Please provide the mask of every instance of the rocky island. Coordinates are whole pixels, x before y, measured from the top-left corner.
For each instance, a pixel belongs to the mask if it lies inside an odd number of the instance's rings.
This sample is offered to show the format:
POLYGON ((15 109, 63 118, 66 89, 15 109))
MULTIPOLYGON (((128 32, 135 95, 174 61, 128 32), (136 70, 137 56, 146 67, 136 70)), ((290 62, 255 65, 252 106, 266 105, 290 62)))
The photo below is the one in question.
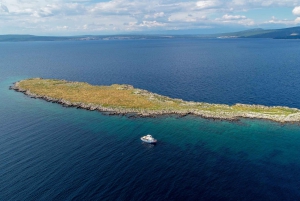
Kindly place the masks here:
POLYGON ((75 107, 90 110, 97 110, 103 112, 108 112, 111 114, 132 114, 138 116, 145 117, 169 114, 174 114, 182 116, 191 114, 207 118, 231 120, 236 120, 240 118, 253 118, 270 120, 283 123, 290 122, 300 122, 300 110, 295 108, 282 107, 278 106, 271 106, 236 104, 231 106, 223 104, 212 104, 199 102, 187 101, 176 99, 150 92, 146 90, 134 88, 132 85, 124 85, 114 84, 110 86, 94 86, 84 82, 74 82, 70 81, 53 79, 31 78, 14 83, 10 88, 23 93, 33 98, 39 98, 51 102, 55 102, 67 107, 75 107))

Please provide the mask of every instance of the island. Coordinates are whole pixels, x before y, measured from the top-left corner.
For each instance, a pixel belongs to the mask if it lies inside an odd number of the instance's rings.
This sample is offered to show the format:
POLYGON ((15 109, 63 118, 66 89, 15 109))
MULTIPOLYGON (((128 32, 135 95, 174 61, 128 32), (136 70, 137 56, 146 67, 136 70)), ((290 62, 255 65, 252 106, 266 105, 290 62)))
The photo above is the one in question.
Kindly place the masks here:
POLYGON ((96 110, 118 115, 129 115, 141 117, 154 117, 160 115, 169 115, 173 114, 181 116, 192 115, 196 115, 205 118, 232 120, 237 120, 240 118, 247 118, 264 119, 283 123, 292 122, 300 122, 300 110, 296 108, 292 108, 279 106, 269 106, 241 104, 230 105, 222 104, 213 104, 200 102, 186 101, 180 99, 176 99, 150 92, 146 90, 135 88, 133 86, 124 84, 114 84, 110 86, 96 86, 83 82, 76 82, 63 80, 53 79, 32 78, 30 79, 22 80, 14 83, 10 88, 16 91, 21 92, 33 98, 39 98, 51 102, 58 103, 66 107, 75 107, 90 110, 96 110))

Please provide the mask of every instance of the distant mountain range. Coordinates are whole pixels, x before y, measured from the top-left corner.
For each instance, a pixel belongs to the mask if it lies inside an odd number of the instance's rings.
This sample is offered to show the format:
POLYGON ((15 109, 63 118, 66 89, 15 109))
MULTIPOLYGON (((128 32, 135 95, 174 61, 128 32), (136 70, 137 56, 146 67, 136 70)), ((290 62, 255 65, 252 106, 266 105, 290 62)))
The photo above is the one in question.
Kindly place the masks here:
POLYGON ((292 28, 274 29, 268 29, 270 30, 262 29, 253 29, 244 31, 228 33, 217 34, 203 35, 200 37, 219 38, 263 38, 282 39, 300 39, 300 27, 290 27, 292 28))
POLYGON ((11 42, 32 41, 77 41, 98 40, 120 40, 141 39, 155 39, 172 38, 176 37, 179 38, 192 37, 196 37, 194 36, 182 36, 176 35, 178 36, 156 35, 97 35, 77 36, 45 36, 25 35, 0 35, 0 42, 11 42))
POLYGON ((0 35, 0 42, 7 42, 30 41, 67 41, 90 40, 119 40, 142 39, 156 39, 179 38, 260 38, 283 39, 300 39, 300 27, 290 27, 292 28, 274 29, 253 29, 244 31, 227 33, 216 34, 196 35, 98 35, 76 36, 45 36, 23 35, 0 35))

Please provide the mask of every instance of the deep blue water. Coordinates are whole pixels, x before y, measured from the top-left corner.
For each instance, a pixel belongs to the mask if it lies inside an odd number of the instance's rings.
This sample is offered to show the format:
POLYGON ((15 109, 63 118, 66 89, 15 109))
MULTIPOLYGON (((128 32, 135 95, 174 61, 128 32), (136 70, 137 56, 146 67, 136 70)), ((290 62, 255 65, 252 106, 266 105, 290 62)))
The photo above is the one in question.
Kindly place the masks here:
POLYGON ((104 114, 71 108, 66 108, 41 100, 33 99, 7 89, 13 82, 30 77, 56 78, 100 84, 126 83, 164 95, 188 100, 230 104, 239 103, 271 105, 279 105, 300 108, 300 70, 299 65, 300 40, 270 40, 266 39, 234 40, 215 40, 178 39, 172 40, 87 41, 81 42, 34 42, 0 43, 0 200, 181 200, 300 200, 300 124, 282 124, 266 121, 243 119, 237 122, 215 121, 189 116, 182 118, 171 116, 138 119, 119 116, 109 116, 104 114), (156 146, 143 144, 138 137, 150 133, 160 141, 156 146))

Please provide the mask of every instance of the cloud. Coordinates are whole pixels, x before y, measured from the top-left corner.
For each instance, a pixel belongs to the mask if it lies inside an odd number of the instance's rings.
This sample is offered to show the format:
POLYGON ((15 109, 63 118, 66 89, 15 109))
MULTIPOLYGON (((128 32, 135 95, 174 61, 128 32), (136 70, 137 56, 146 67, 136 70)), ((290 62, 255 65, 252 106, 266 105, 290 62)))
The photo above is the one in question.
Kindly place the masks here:
POLYGON ((255 24, 254 20, 250 19, 245 16, 241 15, 230 15, 226 14, 221 17, 223 18, 217 18, 214 20, 220 23, 229 24, 236 24, 246 26, 251 26, 255 25, 255 24))
POLYGON ((298 17, 295 19, 295 23, 298 24, 300 23, 300 17, 298 17))
POLYGON ((293 14, 297 16, 300 16, 300 6, 296 6, 298 7, 295 7, 292 11, 293 14))
POLYGON ((44 7, 39 9, 40 10, 33 11, 32 16, 37 17, 46 17, 53 16, 59 13, 60 7, 59 7, 56 5, 48 5, 44 7))
POLYGON ((131 3, 124 0, 114 0, 107 2, 103 2, 95 4, 90 10, 91 13, 98 14, 115 14, 128 13, 129 10, 132 5, 130 5, 131 3))
POLYGON ((300 17, 297 17, 297 18, 293 20, 283 19, 278 19, 274 16, 272 16, 271 20, 265 22, 265 24, 278 24, 287 25, 294 26, 300 23, 300 17))
POLYGON ((68 29, 68 26, 64 25, 66 26, 58 26, 55 28, 59 29, 64 30, 68 29))
POLYGON ((81 15, 85 14, 87 12, 84 6, 81 5, 77 3, 70 3, 66 4, 59 4, 61 5, 55 4, 49 4, 45 6, 33 11, 31 15, 35 17, 42 17, 59 16, 64 16, 81 15))
POLYGON ((157 12, 159 13, 147 14, 143 17, 146 19, 150 19, 148 18, 152 19, 151 18, 153 19, 160 18, 165 16, 164 12, 157 12))
POLYGON ((184 13, 176 13, 171 15, 168 19, 169 22, 202 22, 208 20, 208 18, 204 15, 200 15, 196 13, 197 14, 190 14, 186 13, 182 12, 184 13))
MULTIPOLYGON (((154 30, 202 29, 210 27, 227 26, 241 26, 241 28, 248 26, 271 24, 295 24, 300 19, 269 19, 266 17, 258 17, 255 19, 249 19, 249 10, 252 14, 259 10, 263 13, 269 8, 274 8, 289 7, 294 15, 300 17, 300 0, 229 0, 225 1, 219 0, 122 0, 76 0, 72 1, 64 0, 36 0, 32 1, 18 0, 0 0, 0 15, 2 18, 1 27, 14 27, 11 32, 25 31, 34 32, 53 32, 77 33, 82 32, 86 33, 93 32, 111 31, 113 33, 136 30, 140 31, 153 29, 154 30)), ((0 34, 5 32, 0 29, 0 34)))
POLYGON ((246 19, 246 16, 236 15, 230 15, 226 14, 222 16, 222 19, 227 20, 237 20, 246 19))
POLYGON ((139 26, 144 27, 150 28, 154 27, 158 27, 165 26, 165 23, 161 23, 156 21, 144 21, 140 24, 139 25, 139 26))
POLYGON ((201 9, 216 7, 221 5, 222 3, 218 1, 214 0, 200 0, 202 1, 198 1, 196 4, 197 7, 201 9))
POLYGON ((0 4, 0 12, 10 13, 9 12, 9 11, 6 5, 5 5, 1 3, 0 4))
POLYGON ((300 3, 299 2, 298 0, 232 0, 228 2, 228 4, 234 7, 239 8, 237 7, 242 7, 246 9, 249 9, 263 7, 291 7, 295 6, 300 3))

